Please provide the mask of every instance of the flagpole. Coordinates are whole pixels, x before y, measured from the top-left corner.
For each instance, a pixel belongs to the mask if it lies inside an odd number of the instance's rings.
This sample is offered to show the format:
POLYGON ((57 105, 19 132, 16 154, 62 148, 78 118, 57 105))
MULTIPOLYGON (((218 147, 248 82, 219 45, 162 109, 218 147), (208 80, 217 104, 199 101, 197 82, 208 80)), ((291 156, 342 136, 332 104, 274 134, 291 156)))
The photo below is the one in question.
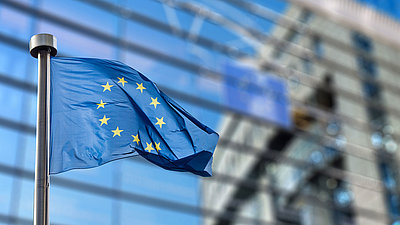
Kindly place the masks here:
POLYGON ((36 154, 35 177, 34 208, 34 225, 49 225, 48 204, 49 197, 48 193, 49 187, 49 152, 50 118, 50 56, 55 56, 57 53, 57 40, 53 35, 47 34, 38 34, 31 37, 29 45, 30 53, 34 58, 38 58, 38 78, 37 101, 37 113, 36 136, 36 154))

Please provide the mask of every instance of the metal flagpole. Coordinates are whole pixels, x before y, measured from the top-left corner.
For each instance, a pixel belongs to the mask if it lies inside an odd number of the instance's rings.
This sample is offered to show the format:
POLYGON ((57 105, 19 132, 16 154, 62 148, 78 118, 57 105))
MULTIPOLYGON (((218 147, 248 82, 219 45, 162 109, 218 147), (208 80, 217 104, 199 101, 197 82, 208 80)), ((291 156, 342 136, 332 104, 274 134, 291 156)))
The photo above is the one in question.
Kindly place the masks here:
POLYGON ((38 58, 38 81, 37 104, 37 114, 36 137, 36 154, 35 177, 34 208, 34 225, 49 225, 48 205, 49 173, 49 157, 50 113, 50 56, 55 56, 57 53, 57 42, 55 36, 48 34, 38 34, 31 37, 29 45, 30 52, 33 57, 38 58))

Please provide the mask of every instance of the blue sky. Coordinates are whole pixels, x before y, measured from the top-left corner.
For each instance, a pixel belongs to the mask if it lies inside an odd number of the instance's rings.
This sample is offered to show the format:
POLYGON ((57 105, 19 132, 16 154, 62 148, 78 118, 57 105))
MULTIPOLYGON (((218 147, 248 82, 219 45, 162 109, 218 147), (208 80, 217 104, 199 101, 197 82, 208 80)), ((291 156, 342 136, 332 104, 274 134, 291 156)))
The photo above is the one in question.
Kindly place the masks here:
MULTIPOLYGON (((0 5, 0 33, 18 38, 23 41, 28 42, 31 35, 43 32, 54 34, 58 40, 58 48, 60 53, 72 56, 117 59, 140 71, 156 83, 189 94, 222 104, 224 91, 221 82, 203 77, 131 51, 117 50, 110 44, 65 28, 49 21, 34 19, 21 12, 0 5)), ((120 30, 118 16, 77 1, 26 0, 27 3, 65 18, 108 34, 122 37, 124 39, 178 58, 218 71, 223 72, 223 65, 234 60, 224 55, 153 29, 132 21, 127 22, 124 30, 120 30)), ((166 171, 144 161, 126 159, 110 163, 94 169, 76 170, 57 175, 57 177, 109 187, 117 187, 124 191, 187 204, 195 206, 200 204, 200 178, 190 174, 166 171), (115 181, 120 173, 119 180, 115 181)), ((80 192, 53 185, 51 189, 51 221, 63 223, 67 221, 73 224, 110 224, 112 199, 80 192)), ((134 203, 122 202, 114 204, 119 204, 122 224, 183 224, 201 224, 200 217, 134 203)), ((0 110, 0 116, 14 121, 22 120, 31 125, 35 125, 36 115, 35 109, 36 101, 35 96, 0 84, 0 100, 7 106, 0 110)), ((37 61, 24 51, 0 43, 0 73, 7 74, 13 78, 35 83, 37 74, 35 73, 37 61), (17 58, 21 61, 12 60, 17 58)), ((152 0, 143 0, 129 1, 115 0, 110 2, 123 2, 127 8, 163 22, 173 21, 170 16, 175 14, 178 21, 177 26, 186 30, 192 29, 196 19, 188 13, 164 7, 152 0)), ((255 28, 268 33, 274 24, 222 2, 203 0, 191 2, 207 8, 241 24, 255 28)), ((238 34, 206 21, 202 21, 198 31, 200 35, 221 43, 236 47, 253 55, 256 50, 238 34)), ((222 114, 178 100, 181 105, 197 118, 217 131, 222 114)), ((33 183, 24 179, 21 183, 21 199, 25 199, 20 206, 20 216, 30 219, 32 215, 33 183)), ((0 212, 7 213, 8 198, 12 188, 12 177, 0 175, 0 201, 0 212)), ((31 135, 25 139, 23 163, 17 166, 33 171, 34 165, 34 152, 35 138, 31 135)), ((18 149, 18 133, 0 127, 0 141, 6 149, 18 149)), ((286 8, 286 2, 276 0, 257 0, 256 3, 280 12, 286 8)), ((10 151, 2 152, 1 164, 14 165, 18 161, 16 152, 10 151)))

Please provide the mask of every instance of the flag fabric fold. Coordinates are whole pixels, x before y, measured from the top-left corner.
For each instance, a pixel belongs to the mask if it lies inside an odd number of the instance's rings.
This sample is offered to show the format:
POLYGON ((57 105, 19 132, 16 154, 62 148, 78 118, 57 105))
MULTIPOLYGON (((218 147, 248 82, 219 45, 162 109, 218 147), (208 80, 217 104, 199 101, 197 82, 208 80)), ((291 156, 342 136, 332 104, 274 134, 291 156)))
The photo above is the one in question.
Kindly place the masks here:
POLYGON ((157 88, 155 84, 139 72, 124 64, 116 61, 90 58, 53 57, 51 61, 50 136, 50 174, 55 174, 73 169, 96 167, 111 161, 128 157, 139 155, 151 162, 165 169, 190 172, 202 176, 211 176, 211 170, 213 153, 218 141, 218 134, 197 120, 170 98, 157 88))

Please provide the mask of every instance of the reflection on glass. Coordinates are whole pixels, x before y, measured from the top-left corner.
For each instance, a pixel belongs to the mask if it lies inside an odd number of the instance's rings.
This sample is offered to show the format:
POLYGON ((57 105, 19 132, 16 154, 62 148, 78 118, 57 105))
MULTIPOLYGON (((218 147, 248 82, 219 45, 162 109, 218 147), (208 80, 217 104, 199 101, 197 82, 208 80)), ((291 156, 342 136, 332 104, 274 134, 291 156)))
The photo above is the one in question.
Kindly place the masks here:
POLYGON ((318 151, 315 151, 311 153, 310 158, 311 162, 314 164, 319 164, 323 162, 323 157, 322 153, 318 151))
POLYGON ((352 193, 350 191, 343 188, 339 188, 334 191, 334 197, 335 203, 339 205, 340 206, 344 207, 349 206, 352 200, 352 193))
POLYGON ((398 147, 397 143, 392 139, 390 139, 384 142, 384 144, 385 150, 389 152, 389 153, 393 153, 397 151, 397 147, 398 147))
POLYGON ((341 135, 338 135, 336 138, 335 143, 338 148, 342 148, 347 144, 347 140, 345 136, 341 135))
POLYGON ((330 122, 326 128, 326 133, 332 136, 334 136, 338 134, 340 129, 340 125, 335 121, 331 122, 330 122))
POLYGON ((374 147, 378 148, 382 146, 382 142, 383 140, 382 135, 378 132, 376 132, 372 134, 371 137, 371 142, 374 147))

